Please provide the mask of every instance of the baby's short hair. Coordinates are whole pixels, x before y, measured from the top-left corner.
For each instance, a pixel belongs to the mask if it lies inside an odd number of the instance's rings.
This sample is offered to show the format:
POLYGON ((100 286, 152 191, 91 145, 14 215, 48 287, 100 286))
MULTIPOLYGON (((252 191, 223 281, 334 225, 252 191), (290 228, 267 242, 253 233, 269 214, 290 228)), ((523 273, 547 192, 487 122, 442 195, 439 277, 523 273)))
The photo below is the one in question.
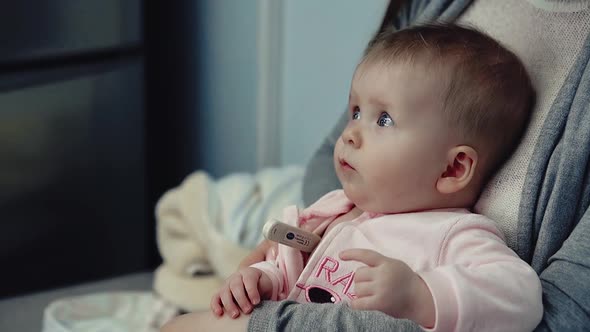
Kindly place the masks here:
POLYGON ((435 66, 432 75, 440 75, 442 104, 445 115, 451 128, 456 128, 468 144, 473 145, 488 161, 483 171, 486 177, 508 158, 519 142, 528 122, 535 100, 535 93, 530 79, 522 63, 515 54, 487 35, 474 29, 449 23, 414 26, 400 31, 385 31, 377 35, 370 43, 365 53, 362 63, 374 63, 378 62, 393 63, 403 62, 435 66))

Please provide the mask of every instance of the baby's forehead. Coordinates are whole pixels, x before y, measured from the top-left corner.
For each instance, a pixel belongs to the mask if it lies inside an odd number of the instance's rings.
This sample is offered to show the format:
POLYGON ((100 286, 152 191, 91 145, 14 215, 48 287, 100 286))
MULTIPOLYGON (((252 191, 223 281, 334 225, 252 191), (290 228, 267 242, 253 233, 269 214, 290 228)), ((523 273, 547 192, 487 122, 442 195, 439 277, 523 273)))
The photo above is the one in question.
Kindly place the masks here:
POLYGON ((362 61, 356 68, 353 75, 352 83, 360 83, 367 80, 372 81, 378 80, 387 81, 398 79, 412 80, 417 81, 428 80, 435 76, 435 72, 440 72, 441 65, 428 61, 402 58, 398 60, 383 60, 362 61))
POLYGON ((442 73, 431 66, 415 63, 410 63, 406 61, 393 62, 361 63, 356 69, 351 84, 350 94, 351 98, 376 98, 381 95, 381 99, 388 99, 392 96, 397 98, 417 96, 424 97, 440 97, 444 91, 444 83, 445 79, 441 79, 442 73))

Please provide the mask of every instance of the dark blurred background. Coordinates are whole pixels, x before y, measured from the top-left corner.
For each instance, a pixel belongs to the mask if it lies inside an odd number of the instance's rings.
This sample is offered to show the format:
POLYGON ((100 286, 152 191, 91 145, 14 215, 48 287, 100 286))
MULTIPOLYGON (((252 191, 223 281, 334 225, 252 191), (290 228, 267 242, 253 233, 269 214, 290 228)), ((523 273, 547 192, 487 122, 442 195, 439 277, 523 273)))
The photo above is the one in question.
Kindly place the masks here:
MULTIPOLYGON (((378 26, 388 1, 324 0, 273 1, 211 0, 168 1, 128 0, 21 0, 2 3, 0 18, 0 282, 0 297, 11 308, 13 296, 26 294, 120 276, 122 289, 143 280, 137 289, 149 289, 151 273, 160 261, 155 242, 154 205, 165 191, 176 186, 193 170, 204 170, 215 178, 238 172, 251 173, 271 165, 304 165, 345 107, 352 72, 366 44, 378 26), (139 274, 143 279, 127 279, 139 274)), ((36 301, 39 314, 51 300, 72 294, 66 291, 36 301)))
POLYGON ((186 26, 194 23, 195 1, 168 1, 112 0, 90 1, 66 0, 42 1, 27 0, 3 2, 0 24, 0 251, 0 298, 138 271, 153 269, 159 262, 155 241, 154 204, 165 190, 177 185, 186 174, 198 167, 198 146, 194 145, 198 112, 195 113, 197 56, 192 46, 197 30, 186 26))

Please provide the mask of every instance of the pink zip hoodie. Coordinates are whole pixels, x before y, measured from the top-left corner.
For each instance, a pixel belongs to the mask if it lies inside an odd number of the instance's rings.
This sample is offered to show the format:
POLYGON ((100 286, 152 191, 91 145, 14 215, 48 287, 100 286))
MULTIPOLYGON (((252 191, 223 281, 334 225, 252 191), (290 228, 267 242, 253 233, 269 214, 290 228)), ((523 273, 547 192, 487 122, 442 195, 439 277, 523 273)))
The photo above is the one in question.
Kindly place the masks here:
POLYGON ((500 232, 492 221, 484 216, 472 213, 465 209, 443 209, 420 212, 385 215, 364 213, 352 221, 339 223, 327 233, 323 234, 327 228, 337 217, 350 211, 355 206, 340 189, 325 195, 307 209, 300 211, 294 206, 287 207, 283 213, 283 222, 310 230, 323 235, 322 241, 307 260, 300 251, 280 244, 278 250, 269 250, 266 261, 252 265, 267 274, 273 282, 272 300, 290 299, 300 302, 349 303, 355 296, 353 283, 355 271, 362 263, 351 261, 340 261, 339 252, 352 248, 364 248, 374 250, 386 256, 403 261, 422 277, 432 293, 436 312, 435 326, 430 331, 481 331, 485 330, 510 331, 531 331, 538 323, 542 317, 541 284, 534 270, 507 247, 500 232))

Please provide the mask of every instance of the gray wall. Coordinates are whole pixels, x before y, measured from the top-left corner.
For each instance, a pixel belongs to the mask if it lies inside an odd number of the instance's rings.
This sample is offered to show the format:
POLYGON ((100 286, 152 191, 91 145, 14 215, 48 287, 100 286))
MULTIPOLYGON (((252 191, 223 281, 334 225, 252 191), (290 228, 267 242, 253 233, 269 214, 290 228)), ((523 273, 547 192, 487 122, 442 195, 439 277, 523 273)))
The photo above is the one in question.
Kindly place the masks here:
MULTIPOLYGON (((378 27, 388 0, 359 1, 355 0, 282 0, 282 19, 277 20, 281 33, 280 72, 280 97, 279 118, 280 164, 285 165, 306 163, 346 106, 350 81, 353 71, 368 41, 378 27)), ((199 138, 202 168, 217 176, 239 171, 253 172, 257 169, 256 151, 257 60, 257 40, 258 0, 206 0, 201 2, 198 15, 199 39, 195 42, 200 56, 199 65, 199 92, 202 97, 197 102, 201 118, 199 138)))
POLYGON ((241 1, 231 0, 205 0, 200 2, 197 22, 198 38, 194 43, 200 58, 198 67, 200 98, 197 102, 200 121, 198 139, 200 155, 199 161, 203 168, 215 176, 218 176, 237 171, 256 171, 256 99, 257 91, 256 42, 257 10, 256 1, 252 0, 241 1))

